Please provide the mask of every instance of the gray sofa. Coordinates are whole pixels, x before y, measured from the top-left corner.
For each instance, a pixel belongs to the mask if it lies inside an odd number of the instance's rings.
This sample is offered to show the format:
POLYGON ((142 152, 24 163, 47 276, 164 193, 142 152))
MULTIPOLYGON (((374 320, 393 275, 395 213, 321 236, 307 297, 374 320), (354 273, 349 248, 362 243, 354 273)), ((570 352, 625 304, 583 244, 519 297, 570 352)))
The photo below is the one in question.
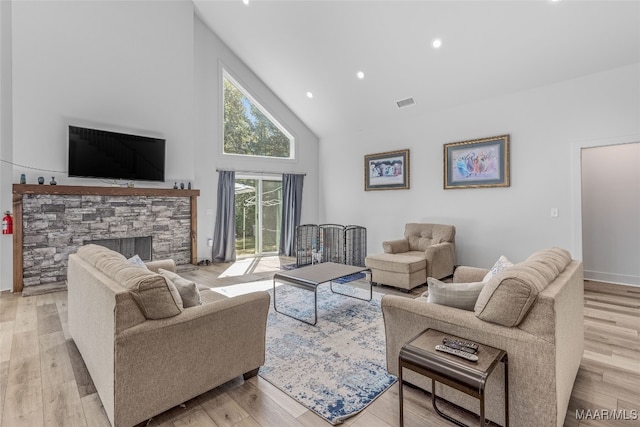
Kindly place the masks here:
MULTIPOLYGON (((387 365, 389 372, 397 375, 398 357, 401 346, 425 329, 430 328, 502 349, 508 353, 509 367, 509 400, 510 426, 563 426, 574 382, 584 349, 583 285, 583 267, 580 261, 572 260, 568 252, 557 247, 534 253, 525 261, 498 273, 485 284, 472 311, 427 302, 427 297, 414 298, 386 295, 381 302, 385 325, 387 365)), ((489 378, 486 390, 486 418, 504 426, 504 370, 500 365, 489 378)), ((437 395, 478 414, 479 409, 478 401, 449 387, 437 384, 437 395)), ((453 277, 453 283, 481 282, 489 270, 470 267, 457 267, 453 277)), ((426 390, 431 391, 430 381, 406 369, 403 374, 405 380, 426 390)))
POLYGON ((200 286, 196 293, 197 303, 185 309, 180 292, 195 290, 181 283, 181 288, 165 278, 176 268, 171 260, 146 263, 149 269, 133 264, 120 254, 96 245, 85 245, 69 257, 68 276, 68 319, 69 331, 86 365, 112 426, 130 426, 135 425, 241 375, 253 376, 264 362, 266 323, 270 297, 267 292, 258 292, 229 298, 200 286))

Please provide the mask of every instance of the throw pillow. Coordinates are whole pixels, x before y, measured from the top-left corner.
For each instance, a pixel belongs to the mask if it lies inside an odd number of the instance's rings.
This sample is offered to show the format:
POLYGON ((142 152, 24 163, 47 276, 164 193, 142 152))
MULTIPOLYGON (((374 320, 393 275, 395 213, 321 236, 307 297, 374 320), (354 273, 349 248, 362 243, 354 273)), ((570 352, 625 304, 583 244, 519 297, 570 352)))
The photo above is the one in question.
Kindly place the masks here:
POLYGON ((506 257, 502 255, 496 262, 490 270, 484 277, 482 281, 487 282, 493 277, 497 275, 497 274, 514 265, 511 261, 509 261, 506 257))
POLYGON ((127 260, 134 264, 142 267, 147 268, 147 267, 144 261, 136 254, 127 260))
POLYGON ((462 283, 446 283, 431 277, 427 277, 428 291, 427 301, 433 303, 453 307, 470 311, 473 311, 479 295, 485 284, 484 282, 462 283))
POLYGON ((176 273, 160 268, 158 271, 160 275, 171 281, 176 287, 182 299, 184 308, 202 305, 201 296, 196 283, 183 278, 176 273))
POLYGON ((114 276, 114 280, 129 290, 146 318, 149 319, 161 319, 178 315, 183 311, 183 303, 179 293, 174 284, 169 280, 162 276, 151 271, 129 263, 125 260, 126 266, 121 266, 119 270, 114 276))
POLYGON ((517 326, 524 319, 535 302, 539 294, 548 284, 544 276, 532 266, 525 263, 520 263, 502 272, 488 282, 481 292, 474 309, 476 316, 482 320, 510 327, 517 326))
POLYGON ((86 261, 119 284, 128 289, 144 315, 148 319, 160 319, 178 315, 183 311, 183 307, 180 295, 174 285, 161 276, 147 269, 141 268, 128 261, 126 257, 101 245, 89 244, 79 248, 77 254, 86 261))

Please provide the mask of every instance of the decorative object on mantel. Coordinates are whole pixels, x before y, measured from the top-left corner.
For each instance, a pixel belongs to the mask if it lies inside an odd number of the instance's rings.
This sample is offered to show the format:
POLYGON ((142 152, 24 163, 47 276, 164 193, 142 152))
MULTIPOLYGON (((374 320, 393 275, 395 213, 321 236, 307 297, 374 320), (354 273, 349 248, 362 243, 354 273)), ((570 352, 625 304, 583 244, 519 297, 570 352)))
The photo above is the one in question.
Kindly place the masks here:
POLYGON ((181 183, 180 185, 180 189, 184 189, 185 188, 184 183, 181 183))
POLYGON ((45 181, 44 177, 40 176, 39 178, 38 176, 38 183, 39 185, 43 185, 44 183, 44 179, 45 181))
POLYGON ((52 176, 52 178, 50 182, 50 185, 57 185, 57 182, 55 181, 55 177, 52 176))
POLYGON ((444 189, 474 188, 489 187, 510 187, 510 171, 509 148, 510 134, 498 136, 444 144, 444 189))
POLYGON ((20 184, 26 184, 26 176, 25 174, 21 174, 20 177, 20 184))
POLYGON ((188 189, 191 190, 192 189, 192 185, 191 182, 188 182, 188 189))
POLYGON ((178 187, 177 182, 174 182, 173 190, 174 189, 178 189, 178 187))
POLYGON ((366 155, 364 159, 365 191, 377 190, 410 189, 410 149, 366 155))

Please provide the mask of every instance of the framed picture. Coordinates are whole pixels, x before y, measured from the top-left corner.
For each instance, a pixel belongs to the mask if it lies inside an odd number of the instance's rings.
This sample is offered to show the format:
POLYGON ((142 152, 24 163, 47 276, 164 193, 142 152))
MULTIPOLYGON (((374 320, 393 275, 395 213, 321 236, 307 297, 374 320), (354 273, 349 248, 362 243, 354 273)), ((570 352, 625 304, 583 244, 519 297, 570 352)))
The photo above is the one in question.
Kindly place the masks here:
POLYGON ((510 187, 509 134, 487 138, 444 144, 444 189, 495 187, 510 187))
POLYGON ((402 150, 366 155, 364 161, 365 191, 378 190, 410 189, 410 153, 407 148, 406 150, 402 150))

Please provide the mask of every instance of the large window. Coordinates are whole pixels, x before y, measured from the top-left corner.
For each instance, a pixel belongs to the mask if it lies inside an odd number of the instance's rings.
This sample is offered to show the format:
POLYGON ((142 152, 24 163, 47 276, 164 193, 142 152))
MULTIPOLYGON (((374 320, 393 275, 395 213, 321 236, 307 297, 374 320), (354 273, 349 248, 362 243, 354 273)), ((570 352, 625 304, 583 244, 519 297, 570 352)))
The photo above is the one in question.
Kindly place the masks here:
POLYGON ((290 159, 294 159, 294 139, 277 121, 236 82, 225 72, 223 79, 224 115, 224 134, 223 153, 227 154, 290 159))

